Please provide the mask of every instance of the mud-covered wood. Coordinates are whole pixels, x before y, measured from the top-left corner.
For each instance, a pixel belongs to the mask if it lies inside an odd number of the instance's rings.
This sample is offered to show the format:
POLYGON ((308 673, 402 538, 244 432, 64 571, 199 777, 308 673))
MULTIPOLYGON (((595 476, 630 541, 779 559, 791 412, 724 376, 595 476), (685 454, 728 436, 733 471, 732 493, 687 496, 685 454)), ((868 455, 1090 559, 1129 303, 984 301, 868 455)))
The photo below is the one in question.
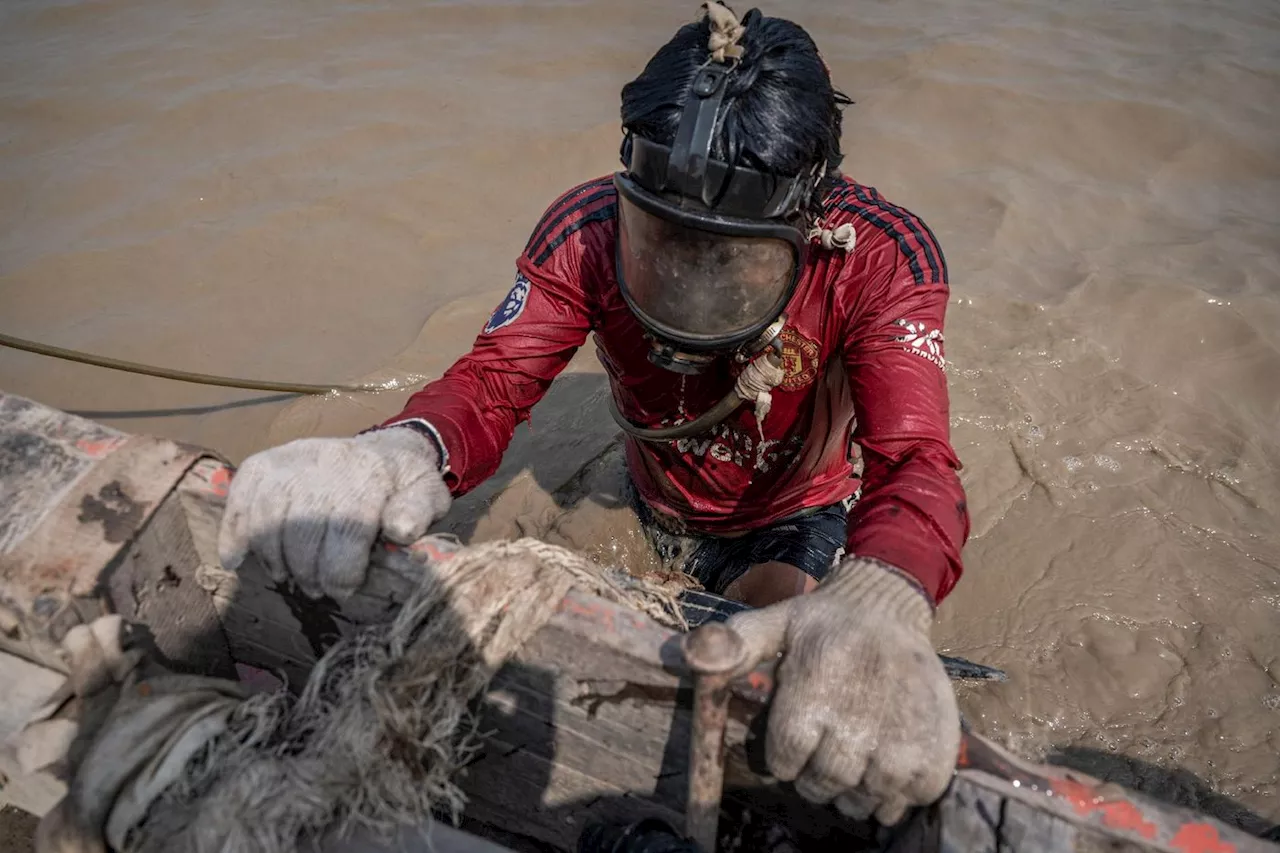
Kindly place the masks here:
MULTIPOLYGON (((278 672, 296 688, 333 639, 390 616, 414 582, 403 570, 406 561, 430 572, 432 546, 377 551, 367 587, 346 605, 305 599, 289 586, 274 583, 252 559, 234 573, 217 565, 216 536, 231 470, 215 456, 182 449, 167 464, 146 441, 107 434, 107 445, 84 445, 100 456, 77 462, 75 433, 94 434, 94 425, 24 401, 15 417, 12 398, 0 397, 0 490, 19 495, 15 479, 40 469, 39 453, 62 452, 66 459, 44 468, 60 474, 62 485, 21 502, 23 516, 0 529, 0 576, 7 585, 0 602, 5 647, 30 659, 59 663, 48 655, 58 627, 113 608, 153 629, 159 650, 172 660, 212 672, 278 672), (140 511, 117 502, 118 513, 84 512, 117 481, 140 511), (139 461, 110 472, 105 466, 125 446, 136 448, 139 461), (34 420, 41 436, 24 438, 21 425, 34 420)), ((469 797, 468 826, 486 829, 516 849, 571 850, 588 822, 660 816, 679 828, 685 808, 692 680, 679 651, 678 636, 640 614, 591 596, 571 592, 550 620, 498 674, 480 705, 486 749, 459 779, 469 797)), ((725 832, 743 831, 743 810, 788 828, 803 849, 892 850, 896 853, 1130 850, 1238 853, 1278 849, 1224 824, 1058 768, 1028 764, 969 733, 952 788, 939 804, 919 812, 890 836, 877 839, 874 826, 852 823, 830 808, 814 806, 762 775, 760 733, 773 673, 765 667, 735 685, 727 734, 725 832)))
POLYGON ((198 559, 183 509, 168 497, 192 466, 212 454, 164 440, 133 436, 0 392, 0 649, 53 669, 64 668, 56 648, 68 629, 108 612, 118 612, 152 629, 156 650, 176 669, 232 674, 225 642, 220 649, 213 638, 221 631, 212 603, 194 582, 198 559))
POLYGON ((973 850, 994 853, 1030 853, 1037 850, 1052 853, 1248 853, 1278 850, 1276 846, 1216 820, 1068 770, 1025 762, 977 736, 966 735, 966 751, 977 755, 961 755, 961 765, 951 787, 939 804, 916 815, 887 846, 887 853, 966 853, 973 850))

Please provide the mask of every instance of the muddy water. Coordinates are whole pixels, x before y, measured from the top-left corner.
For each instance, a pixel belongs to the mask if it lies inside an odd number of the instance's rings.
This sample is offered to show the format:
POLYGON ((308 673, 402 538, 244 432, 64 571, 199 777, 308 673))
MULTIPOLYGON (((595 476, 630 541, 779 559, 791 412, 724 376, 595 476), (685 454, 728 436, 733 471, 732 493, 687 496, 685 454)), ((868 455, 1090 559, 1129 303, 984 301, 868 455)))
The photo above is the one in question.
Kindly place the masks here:
MULTIPOLYGON (((1280 820, 1280 435, 1280 13, 1266 0, 1025 2, 907 0, 895 4, 780 2, 768 8, 813 30, 839 83, 858 101, 846 118, 849 172, 927 218, 947 250, 955 290, 947 333, 956 441, 975 519, 965 579, 943 609, 937 637, 942 647, 1008 669, 1009 684, 964 691, 964 710, 978 728, 1031 755, 1048 757, 1255 825, 1280 820)), ((0 323, 7 333, 183 369, 300 381, 411 380, 434 376, 464 349, 510 282, 514 260, 542 208, 563 188, 615 166, 618 89, 693 10, 696 3, 252 2, 245 0, 7 0, 0 8, 0 323)), ((475 537, 535 532, 622 560, 641 560, 626 512, 616 506, 617 467, 599 372, 589 351, 576 360, 513 443, 500 474, 459 505, 452 528, 475 537)), ((348 433, 397 410, 404 394, 299 401, 130 376, 0 351, 0 386, 119 426, 213 445, 236 457, 300 435, 348 433)))

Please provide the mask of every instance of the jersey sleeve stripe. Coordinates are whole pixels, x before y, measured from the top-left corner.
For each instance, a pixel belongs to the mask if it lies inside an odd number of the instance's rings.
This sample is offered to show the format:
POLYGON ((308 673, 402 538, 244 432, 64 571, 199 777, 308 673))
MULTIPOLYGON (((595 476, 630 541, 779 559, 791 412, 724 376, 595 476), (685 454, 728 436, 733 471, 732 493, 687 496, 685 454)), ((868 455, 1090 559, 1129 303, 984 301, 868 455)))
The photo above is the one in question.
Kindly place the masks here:
POLYGON ((533 256, 532 251, 527 254, 535 266, 540 266, 546 262, 562 244, 574 234, 591 224, 596 222, 607 221, 616 217, 617 211, 617 202, 609 202, 573 220, 566 226, 553 238, 546 242, 537 255, 533 256))
POLYGON ((550 207, 535 227, 525 248, 526 254, 531 256, 535 248, 547 240, 550 234, 563 223, 565 219, 584 207, 600 199, 613 194, 612 177, 592 181, 577 187, 565 194, 550 207))
POLYGON ((885 202, 874 199, 867 193, 867 189, 861 186, 853 188, 853 196, 867 209, 876 211, 894 224, 894 228, 900 233, 903 227, 914 240, 917 252, 922 253, 929 268, 933 283, 941 280, 941 268, 934 254, 916 220, 915 216, 885 202))
POLYGON ((931 258, 930 263, 931 268, 935 267, 933 258, 935 257, 943 280, 949 280, 945 256, 936 237, 924 220, 896 205, 889 203, 873 188, 866 188, 867 193, 879 206, 887 210, 895 212, 903 217, 911 227, 927 256, 931 258), (923 234, 916 231, 917 226, 923 234), (929 238, 926 242, 924 234, 929 238))
POLYGON ((900 251, 907 260, 913 277, 913 281, 918 285, 925 283, 925 277, 920 262, 919 253, 911 246, 907 235, 897 230, 892 223, 878 215, 875 211, 856 205, 843 203, 838 204, 839 209, 851 213, 878 228, 897 242, 900 251))
POLYGON ((829 203, 840 210, 857 216, 893 238, 907 261, 915 283, 919 284, 945 282, 947 276, 944 259, 934 237, 916 216, 883 200, 871 197, 864 187, 849 185, 837 191, 829 203), (928 276, 926 276, 924 265, 928 265, 928 276))

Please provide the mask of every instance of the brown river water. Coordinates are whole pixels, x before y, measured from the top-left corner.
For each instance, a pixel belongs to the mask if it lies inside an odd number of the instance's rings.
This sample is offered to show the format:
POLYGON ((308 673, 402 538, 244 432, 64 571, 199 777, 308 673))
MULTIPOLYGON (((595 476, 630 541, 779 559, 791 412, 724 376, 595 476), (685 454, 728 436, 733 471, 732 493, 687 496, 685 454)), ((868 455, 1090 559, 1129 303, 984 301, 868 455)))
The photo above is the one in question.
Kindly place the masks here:
MULTIPOLYGON (((947 330, 954 436, 974 517, 965 578, 940 611, 939 648, 1008 670, 1008 684, 962 688, 963 709, 976 728, 1033 757, 1060 761, 1257 828, 1280 821, 1280 116, 1280 6, 1270 0, 909 0, 845 3, 779 0, 763 11, 796 20, 814 33, 839 85, 858 102, 846 115, 847 172, 927 219, 947 252, 954 289, 947 330)), ((277 0, 6 0, 0 7, 0 331, 126 359, 204 372, 318 383, 374 380, 419 385, 461 355, 510 284, 514 260, 543 209, 562 189, 616 167, 619 89, 696 9, 697 3, 277 0)), ((644 563, 630 516, 616 505, 617 459, 600 370, 588 345, 519 432, 498 475, 459 504, 447 527, 468 536, 539 534, 621 561, 644 563)), ((134 431, 158 433, 220 449, 234 458, 301 435, 348 434, 396 411, 407 393, 300 399, 181 384, 0 351, 0 387, 134 431)))

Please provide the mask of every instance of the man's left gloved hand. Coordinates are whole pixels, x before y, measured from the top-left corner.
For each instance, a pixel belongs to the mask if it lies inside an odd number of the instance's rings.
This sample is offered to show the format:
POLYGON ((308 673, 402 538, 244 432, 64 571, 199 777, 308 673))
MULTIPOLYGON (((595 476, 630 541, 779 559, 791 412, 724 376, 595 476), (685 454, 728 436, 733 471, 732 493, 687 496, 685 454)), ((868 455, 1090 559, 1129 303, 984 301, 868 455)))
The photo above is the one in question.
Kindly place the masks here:
POLYGON ((749 653, 740 673, 781 653, 768 723, 766 754, 770 772, 781 781, 794 781, 800 794, 813 802, 834 803, 849 816, 862 820, 874 813, 883 825, 898 823, 909 806, 930 804, 943 794, 953 774, 960 742, 960 718, 952 685, 929 640, 933 608, 920 589, 899 570, 873 559, 847 558, 814 592, 759 609, 735 614, 726 624, 740 635, 749 653))

